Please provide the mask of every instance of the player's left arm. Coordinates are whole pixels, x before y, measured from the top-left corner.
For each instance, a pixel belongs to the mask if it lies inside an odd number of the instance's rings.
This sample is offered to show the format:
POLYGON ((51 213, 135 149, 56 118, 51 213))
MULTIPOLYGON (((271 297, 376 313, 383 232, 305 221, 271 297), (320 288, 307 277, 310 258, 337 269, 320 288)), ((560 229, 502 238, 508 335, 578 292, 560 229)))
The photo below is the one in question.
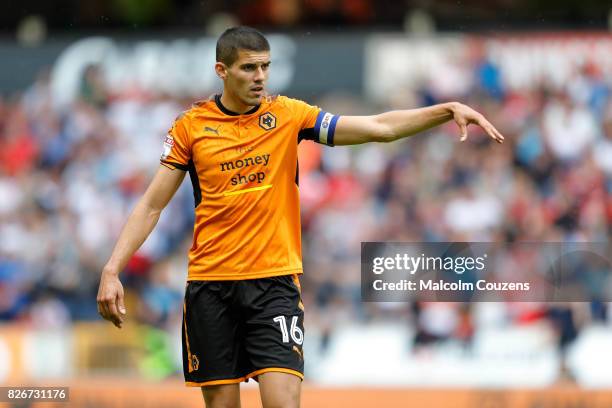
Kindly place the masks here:
POLYGON ((483 115, 466 105, 456 102, 450 102, 416 109, 391 111, 376 115, 368 116, 340 116, 337 122, 333 141, 335 145, 351 145, 372 142, 389 142, 413 135, 444 123, 450 120, 454 120, 460 128, 460 141, 465 141, 468 135, 467 126, 473 124, 480 126, 490 137, 500 143, 505 139, 501 134, 483 115))

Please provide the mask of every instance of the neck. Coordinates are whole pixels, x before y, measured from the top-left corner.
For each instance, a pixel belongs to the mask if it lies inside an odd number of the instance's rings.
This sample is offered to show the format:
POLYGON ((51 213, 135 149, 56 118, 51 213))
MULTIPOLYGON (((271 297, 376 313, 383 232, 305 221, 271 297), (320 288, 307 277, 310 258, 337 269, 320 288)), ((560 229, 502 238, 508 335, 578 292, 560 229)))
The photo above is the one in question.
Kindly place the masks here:
POLYGON ((240 99, 235 97, 225 89, 224 90, 220 99, 221 102, 224 107, 229 110, 236 113, 242 114, 249 111, 249 110, 253 109, 254 105, 245 105, 240 99))

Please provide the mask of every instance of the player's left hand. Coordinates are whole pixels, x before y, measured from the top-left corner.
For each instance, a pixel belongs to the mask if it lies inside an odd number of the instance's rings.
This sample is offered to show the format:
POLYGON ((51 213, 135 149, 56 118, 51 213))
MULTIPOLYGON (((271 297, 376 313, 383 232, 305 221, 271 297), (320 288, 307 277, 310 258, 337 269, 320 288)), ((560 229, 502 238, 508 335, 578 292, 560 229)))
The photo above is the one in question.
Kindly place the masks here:
POLYGON ((460 141, 462 142, 466 140, 468 135, 467 126, 470 124, 475 124, 479 126, 493 139, 499 143, 503 143, 504 139, 502 135, 483 115, 466 105, 459 103, 454 103, 451 108, 453 114, 453 118, 459 127, 461 136, 460 141))

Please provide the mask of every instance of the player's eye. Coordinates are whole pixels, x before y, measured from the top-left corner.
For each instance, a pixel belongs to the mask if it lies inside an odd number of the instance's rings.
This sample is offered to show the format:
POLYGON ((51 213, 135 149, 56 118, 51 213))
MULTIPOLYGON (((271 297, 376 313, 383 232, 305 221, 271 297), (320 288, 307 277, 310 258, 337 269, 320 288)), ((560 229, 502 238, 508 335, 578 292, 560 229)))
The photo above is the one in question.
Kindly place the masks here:
POLYGON ((243 64, 242 69, 246 71, 251 71, 255 70, 255 65, 253 64, 246 64, 248 65, 244 65, 243 64))

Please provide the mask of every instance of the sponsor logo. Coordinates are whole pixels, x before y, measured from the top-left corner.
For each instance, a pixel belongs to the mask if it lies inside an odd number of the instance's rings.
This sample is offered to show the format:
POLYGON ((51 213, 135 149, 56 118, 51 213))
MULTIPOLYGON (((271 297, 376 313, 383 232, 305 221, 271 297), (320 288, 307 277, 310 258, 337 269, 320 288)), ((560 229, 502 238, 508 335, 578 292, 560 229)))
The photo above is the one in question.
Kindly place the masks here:
POLYGON ((161 155, 161 159, 164 160, 169 156, 174 145, 174 141, 173 137, 169 134, 168 134, 165 139, 163 145, 163 150, 161 155))
POLYGON ((242 172, 234 175, 231 179, 232 186, 256 182, 260 184, 265 180, 266 174, 265 170, 269 163, 271 154, 264 154, 262 155, 257 155, 253 156, 220 163, 220 171, 222 172, 238 170, 242 172), (255 171, 250 173, 244 173, 247 167, 253 167, 255 171))
POLYGON ((259 126, 263 129, 267 131, 275 128, 276 126, 276 118, 272 113, 268 112, 266 112, 259 116, 259 126))

